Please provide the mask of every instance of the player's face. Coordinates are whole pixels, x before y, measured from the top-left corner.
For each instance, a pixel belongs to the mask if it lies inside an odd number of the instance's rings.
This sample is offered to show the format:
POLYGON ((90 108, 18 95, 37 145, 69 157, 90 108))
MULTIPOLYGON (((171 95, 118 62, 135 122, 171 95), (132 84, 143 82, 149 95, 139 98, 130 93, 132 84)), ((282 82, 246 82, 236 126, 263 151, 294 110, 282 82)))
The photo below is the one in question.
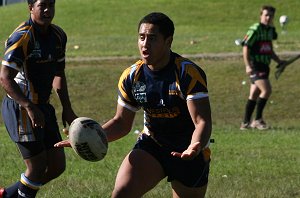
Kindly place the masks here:
POLYGON ((139 29, 138 45, 141 57, 146 64, 150 66, 150 69, 154 69, 155 70, 160 69, 165 66, 166 66, 169 60, 170 50, 172 39, 172 37, 167 38, 165 39, 163 35, 159 32, 159 27, 152 24, 146 23, 142 23, 139 29))
POLYGON ((55 1, 53 0, 37 0, 33 5, 29 7, 30 9, 31 17, 34 22, 39 25, 44 27, 48 27, 51 23, 52 20, 54 16, 55 10, 55 1))
POLYGON ((261 15, 260 18, 260 22, 265 25, 272 25, 274 16, 274 13, 267 10, 263 10, 261 15))

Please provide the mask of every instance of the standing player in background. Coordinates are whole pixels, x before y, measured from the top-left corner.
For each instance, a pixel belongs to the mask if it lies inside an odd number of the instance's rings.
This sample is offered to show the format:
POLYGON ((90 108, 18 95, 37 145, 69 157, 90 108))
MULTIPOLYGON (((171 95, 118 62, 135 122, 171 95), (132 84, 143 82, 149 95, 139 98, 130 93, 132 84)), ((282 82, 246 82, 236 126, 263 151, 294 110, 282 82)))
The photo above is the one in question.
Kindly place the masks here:
POLYGON ((67 122, 69 124, 77 117, 72 109, 68 94, 67 84, 65 74, 65 51, 67 36, 61 28, 51 23, 55 12, 55 0, 28 0, 28 5, 30 13, 30 19, 19 26, 15 30, 6 41, 4 57, 2 63, 0 78, 1 85, 7 93, 3 100, 2 107, 2 116, 8 132, 11 138, 16 144, 22 156, 27 169, 21 176, 20 180, 9 187, 0 189, 0 197, 23 197, 30 198, 35 197, 37 192, 41 186, 63 173, 65 169, 65 156, 63 148, 54 148, 53 144, 61 140, 59 129, 57 122, 54 108, 49 102, 52 87, 55 90, 61 102, 63 109, 62 115, 63 123, 67 122))
MULTIPOLYGON (((134 198, 141 197, 147 192, 156 186, 165 176, 171 184, 174 198, 181 197, 204 197, 206 192, 209 172, 210 155, 209 142, 212 128, 210 104, 208 94, 206 75, 202 69, 192 62, 171 51, 174 31, 174 25, 171 19, 163 13, 150 13, 141 20, 138 26, 138 45, 142 59, 125 70, 121 76, 118 84, 119 96, 116 115, 102 126, 110 142, 121 138, 130 132, 136 113, 141 107, 144 111, 144 131, 139 137, 133 149, 124 159, 117 174, 115 185, 112 195, 113 198, 134 198)), ((56 144, 56 146, 71 146, 67 140, 56 144)))
POLYGON ((260 22, 255 24, 250 27, 242 43, 243 45, 243 57, 246 69, 246 73, 250 76, 251 83, 250 88, 250 92, 246 106, 244 118, 240 128, 241 130, 245 130, 249 128, 256 128, 260 130, 268 129, 267 125, 263 119, 263 111, 272 91, 271 86, 269 79, 270 68, 269 67, 272 59, 278 63, 283 63, 276 54, 273 49, 272 41, 277 39, 277 34, 273 25, 273 21, 275 12, 275 8, 271 6, 265 5, 261 7, 260 16, 260 22), (251 124, 251 118, 256 106, 256 115, 255 120, 253 120, 251 124))

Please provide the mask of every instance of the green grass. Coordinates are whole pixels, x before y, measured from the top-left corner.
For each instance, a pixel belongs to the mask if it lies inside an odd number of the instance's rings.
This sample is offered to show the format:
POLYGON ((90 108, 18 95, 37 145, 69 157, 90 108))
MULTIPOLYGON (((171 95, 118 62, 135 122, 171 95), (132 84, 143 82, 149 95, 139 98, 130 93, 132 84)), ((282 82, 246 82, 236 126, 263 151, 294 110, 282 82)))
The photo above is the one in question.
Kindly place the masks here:
MULTIPOLYGON (((59 0, 56 6, 56 14, 54 22, 62 27, 68 35, 68 57, 73 57, 128 56, 137 56, 138 54, 136 41, 137 37, 137 25, 141 17, 153 11, 160 11, 165 13, 173 19, 176 29, 174 38, 173 49, 182 53, 192 54, 205 53, 240 52, 240 48, 234 45, 234 39, 243 37, 248 27, 253 23, 259 20, 259 10, 262 3, 260 0, 252 0, 248 2, 241 0, 230 0, 225 1, 217 0, 204 1, 190 0, 155 0, 151 1, 141 0, 130 0, 126 1, 118 0, 103 0, 99 1, 85 0, 59 0), (73 49, 76 44, 80 47, 78 50, 73 49), (195 44, 191 45, 190 41, 195 41, 195 44)), ((284 14, 288 16, 290 21, 287 27, 289 33, 285 35, 280 35, 280 41, 277 46, 277 51, 299 51, 300 43, 298 36, 300 33, 300 16, 298 10, 300 6, 300 1, 294 0, 287 0, 283 1, 273 0, 266 2, 274 5, 277 9, 274 23, 280 34, 280 28, 278 20, 280 16, 284 14)), ((0 7, 0 25, 1 29, 0 34, 0 45, 3 46, 5 40, 15 27, 22 21, 28 18, 28 13, 25 3, 11 5, 6 7, 0 7)), ((1 55, 4 48, 0 48, 1 55)))
MULTIPOLYGON (((250 130, 242 133, 239 128, 248 91, 248 84, 243 86, 241 82, 246 79, 243 73, 244 69, 241 63, 242 59, 210 60, 199 59, 195 61, 205 69, 208 78, 213 117, 213 136, 215 143, 211 145, 212 155, 211 170, 207 197, 243 197, 247 198, 258 197, 299 197, 300 176, 299 172, 300 162, 300 149, 299 138, 300 132, 298 104, 294 99, 300 90, 296 83, 298 78, 295 74, 300 72, 300 68, 293 65, 283 73, 279 81, 275 81, 271 75, 274 91, 271 99, 274 103, 266 105, 265 116, 268 123, 272 125, 272 129, 267 131, 250 130)), ((136 136, 133 132, 124 138, 110 144, 108 153, 104 160, 94 163, 82 160, 70 149, 66 149, 67 159, 67 169, 63 175, 43 187, 38 197, 109 197, 113 188, 115 176, 122 160, 131 148, 136 140, 136 136)), ((118 78, 124 68, 134 62, 133 60, 108 60, 99 62, 69 62, 70 66, 67 70, 67 74, 72 102, 78 115, 91 117, 102 123, 114 115, 116 103, 116 90, 118 78), (118 63, 125 66, 114 66, 118 63)), ((0 130, 1 139, 0 144, 0 186, 8 185, 19 179, 19 175, 24 170, 24 166, 14 145, 9 138, 3 126, 0 130)), ((146 198, 159 197, 157 198, 172 197, 169 184, 164 179, 157 187, 145 195, 146 198)), ((132 131, 142 129, 142 115, 140 111, 132 131)), ((53 96, 53 102, 57 108, 59 117, 61 111, 57 99, 53 96)))
MULTIPOLYGON (((242 37, 249 25, 257 19, 261 1, 255 0, 248 2, 239 0, 223 1, 216 0, 204 1, 188 0, 166 1, 156 0, 152 1, 138 0, 134 1, 108 0, 95 1, 87 0, 59 0, 57 4, 55 23, 63 27, 68 35, 67 56, 78 59, 68 59, 67 74, 70 95, 74 109, 79 116, 91 117, 103 123, 114 115, 117 97, 117 81, 123 69, 133 63, 133 59, 101 59, 101 57, 120 56, 138 56, 136 40, 137 24, 141 17, 151 11, 162 11, 171 16, 176 26, 176 30, 173 50, 181 54, 221 53, 226 52, 241 53, 241 49, 233 44, 234 39, 242 37), (73 49, 74 44, 81 47, 77 50, 73 49), (95 60, 83 59, 87 57, 95 57, 95 60), (190 45, 191 39, 197 43, 190 45)), ((265 109, 264 117, 272 129, 264 132, 253 130, 241 132, 239 128, 249 90, 249 83, 245 73, 242 59, 238 57, 225 59, 215 58, 193 59, 207 72, 213 120, 213 136, 215 143, 211 145, 212 153, 211 170, 207 197, 212 198, 244 197, 249 198, 280 198, 284 197, 293 198, 300 197, 300 141, 299 80, 300 68, 297 61, 286 70, 277 82, 274 78, 274 62, 272 66, 271 80, 273 87, 273 93, 265 109), (242 81, 247 81, 246 85, 242 85, 242 81)), ((137 136, 133 133, 129 135, 115 142, 110 143, 108 154, 104 160, 94 163, 82 160, 70 149, 66 149, 67 161, 67 168, 63 175, 43 187, 37 197, 110 197, 118 167, 124 157, 132 147, 137 136)), ((298 10, 300 2, 295 0, 280 1, 270 0, 269 3, 277 7, 275 25, 279 28, 278 19, 281 14, 289 15, 288 33, 280 36, 275 44, 277 52, 296 51, 300 48, 299 36, 300 14, 298 10)), ((7 186, 19 179, 20 175, 25 169, 15 146, 10 140, 0 119, 0 186, 7 186)), ((29 16, 23 3, 0 8, 0 45, 3 46, 6 38, 19 23, 29 16)), ((164 180, 144 197, 149 198, 160 198, 171 197, 170 185, 164 180)), ((132 131, 142 128, 142 112, 139 112, 132 131)), ((58 100, 53 95, 52 102, 57 108, 58 120, 61 112, 58 100)), ((0 54, 4 53, 1 47, 0 54)), ((5 94, 0 90, 0 95, 5 94)))

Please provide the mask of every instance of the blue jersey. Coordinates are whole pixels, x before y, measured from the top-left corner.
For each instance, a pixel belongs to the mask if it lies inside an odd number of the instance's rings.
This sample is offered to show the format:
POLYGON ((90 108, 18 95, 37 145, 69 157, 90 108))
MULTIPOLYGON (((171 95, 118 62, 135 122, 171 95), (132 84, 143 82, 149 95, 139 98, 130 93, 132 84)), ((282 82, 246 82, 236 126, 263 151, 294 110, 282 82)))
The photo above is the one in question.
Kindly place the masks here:
POLYGON ((65 66, 65 52, 67 37, 64 31, 59 27, 53 24, 51 24, 47 34, 42 34, 37 25, 35 25, 31 19, 29 19, 14 30, 14 32, 10 35, 5 44, 5 53, 2 61, 2 65, 16 69, 18 73, 15 80, 20 87, 26 97, 27 96, 34 104, 39 104, 48 103, 52 88, 52 84, 54 77, 58 71, 64 70, 65 66))
POLYGON ((189 113, 186 101, 208 97, 208 93, 206 76, 203 70, 191 61, 180 56, 172 52, 169 64, 163 69, 159 71, 151 71, 143 61, 138 61, 133 65, 125 70, 121 76, 118 84, 119 94, 118 103, 123 106, 133 111, 136 111, 141 108, 144 110, 144 130, 151 132, 155 139, 162 144, 173 147, 171 144, 179 146, 181 148, 186 148, 190 143, 193 131, 194 131, 195 127, 189 113))

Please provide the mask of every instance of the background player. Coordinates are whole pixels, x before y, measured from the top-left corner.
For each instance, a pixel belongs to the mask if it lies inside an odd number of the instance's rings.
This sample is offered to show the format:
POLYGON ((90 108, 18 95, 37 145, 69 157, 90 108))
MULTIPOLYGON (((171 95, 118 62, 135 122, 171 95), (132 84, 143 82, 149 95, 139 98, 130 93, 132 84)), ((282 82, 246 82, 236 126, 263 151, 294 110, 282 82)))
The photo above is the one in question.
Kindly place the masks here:
POLYGON ((263 119, 263 111, 272 91, 271 86, 269 79, 270 68, 269 67, 271 60, 272 59, 278 63, 283 63, 276 54, 273 49, 272 41, 277 38, 277 34, 274 26, 273 25, 273 21, 275 12, 275 8, 271 6, 265 5, 261 7, 260 16, 260 22, 255 24, 250 27, 242 43, 243 45, 243 57, 246 69, 246 73, 250 76, 251 83, 250 87, 250 91, 246 106, 244 118, 240 128, 241 130, 245 130, 249 128, 256 128, 261 130, 268 129, 267 125, 263 119), (256 106, 256 116, 254 120, 250 123, 252 114, 254 110, 256 106))
POLYGON ((7 93, 3 101, 2 108, 2 116, 8 132, 11 138, 16 144, 23 158, 27 168, 25 172, 21 174, 21 179, 11 186, 1 190, 0 197, 35 197, 38 190, 42 185, 59 176, 65 169, 65 156, 63 148, 54 148, 52 145, 61 139, 53 105, 49 104, 49 99, 52 88, 57 92, 63 108, 62 119, 70 124, 76 117, 73 111, 70 103, 64 69, 65 69, 65 50, 67 38, 63 30, 58 26, 51 24, 55 11, 55 0, 28 0, 28 5, 30 13, 30 19, 19 26, 6 41, 5 52, 2 64, 0 78, 1 85, 7 93))

